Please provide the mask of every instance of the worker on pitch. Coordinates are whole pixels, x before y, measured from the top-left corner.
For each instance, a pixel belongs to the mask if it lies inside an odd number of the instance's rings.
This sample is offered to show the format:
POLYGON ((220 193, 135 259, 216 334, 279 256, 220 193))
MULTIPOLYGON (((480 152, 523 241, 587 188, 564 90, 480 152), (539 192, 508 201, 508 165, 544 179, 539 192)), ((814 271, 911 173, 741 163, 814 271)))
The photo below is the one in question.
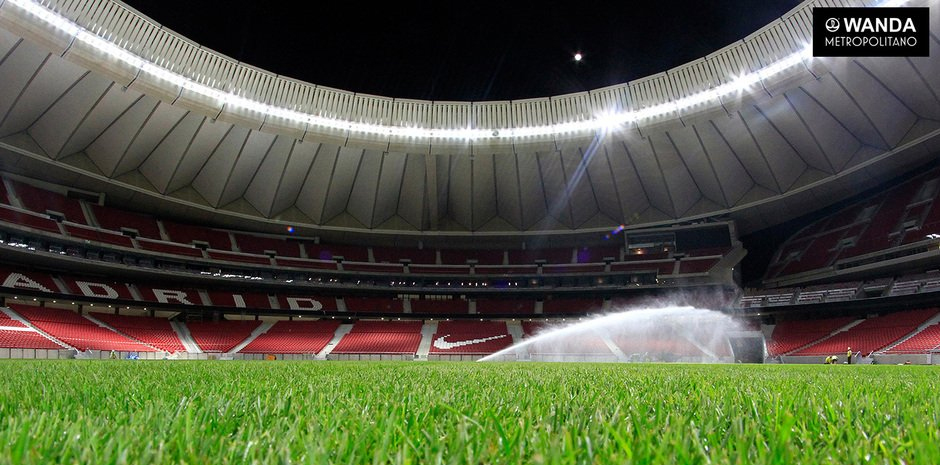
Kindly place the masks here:
POLYGON ((852 364, 852 359, 853 353, 851 347, 849 347, 847 348, 846 359, 846 363, 848 364, 852 364))

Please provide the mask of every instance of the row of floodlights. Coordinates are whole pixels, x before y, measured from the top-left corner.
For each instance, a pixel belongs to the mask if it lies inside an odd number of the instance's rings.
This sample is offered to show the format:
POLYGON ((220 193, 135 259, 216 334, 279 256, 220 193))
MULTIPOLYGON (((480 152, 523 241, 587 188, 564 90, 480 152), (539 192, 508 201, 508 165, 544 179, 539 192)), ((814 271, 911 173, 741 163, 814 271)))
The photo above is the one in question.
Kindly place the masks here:
MULTIPOLYGON (((437 129, 373 124, 321 116, 271 105, 205 85, 140 57, 116 44, 89 31, 33 0, 7 0, 7 3, 22 9, 42 23, 62 31, 82 43, 145 74, 222 104, 227 108, 236 108, 299 124, 327 129, 382 136, 414 138, 476 140, 491 138, 518 138, 615 129, 631 122, 668 115, 728 96, 740 94, 767 79, 812 58, 812 48, 807 45, 800 50, 753 72, 743 74, 728 82, 686 97, 641 109, 601 114, 583 121, 527 127, 498 129, 481 129, 469 127, 460 129, 437 129)), ((910 0, 887 0, 879 6, 899 6, 910 0)))

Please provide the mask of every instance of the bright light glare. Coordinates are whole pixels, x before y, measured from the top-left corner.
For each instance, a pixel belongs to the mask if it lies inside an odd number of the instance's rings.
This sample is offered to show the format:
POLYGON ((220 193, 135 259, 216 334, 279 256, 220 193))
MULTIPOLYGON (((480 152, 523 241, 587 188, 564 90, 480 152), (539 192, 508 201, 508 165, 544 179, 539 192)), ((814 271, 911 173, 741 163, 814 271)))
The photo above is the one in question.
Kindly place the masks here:
MULTIPOLYGON (((32 0, 7 0, 7 3, 22 9, 38 21, 56 29, 126 65, 139 70, 141 74, 173 85, 215 101, 225 108, 236 108, 270 117, 322 129, 345 131, 355 134, 411 138, 476 140, 488 138, 520 138, 613 129, 631 122, 672 115, 684 109, 716 101, 721 97, 739 94, 750 89, 768 78, 812 59, 811 47, 806 46, 801 50, 772 63, 754 72, 742 75, 724 84, 675 100, 639 109, 599 115, 587 120, 539 126, 482 129, 469 127, 456 129, 440 129, 372 124, 310 114, 271 105, 205 85, 139 57, 115 44, 83 28, 32 0)), ((886 0, 881 6, 897 6, 905 4, 909 0, 886 0)), ((574 55, 574 61, 581 61, 584 56, 579 52, 574 55)))

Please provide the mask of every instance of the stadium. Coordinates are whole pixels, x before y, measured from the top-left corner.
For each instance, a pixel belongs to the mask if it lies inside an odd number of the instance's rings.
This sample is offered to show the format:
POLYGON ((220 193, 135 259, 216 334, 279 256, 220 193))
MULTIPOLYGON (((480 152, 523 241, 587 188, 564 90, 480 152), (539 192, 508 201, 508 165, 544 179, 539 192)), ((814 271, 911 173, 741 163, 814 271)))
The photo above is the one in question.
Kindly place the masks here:
MULTIPOLYGON (((548 87, 550 95, 459 99, 388 96, 308 81, 228 57, 117 0, 0 0, 0 360, 6 398, 0 398, 0 439, 11 446, 0 458, 4 463, 431 463, 770 463, 821 462, 938 463, 936 368, 940 361, 940 10, 936 1, 805 0, 757 27, 688 61, 601 86, 548 87), (814 52, 814 11, 823 7, 925 12, 924 55, 818 56, 814 52)), ((579 51, 568 66, 584 74, 592 55, 579 51)))

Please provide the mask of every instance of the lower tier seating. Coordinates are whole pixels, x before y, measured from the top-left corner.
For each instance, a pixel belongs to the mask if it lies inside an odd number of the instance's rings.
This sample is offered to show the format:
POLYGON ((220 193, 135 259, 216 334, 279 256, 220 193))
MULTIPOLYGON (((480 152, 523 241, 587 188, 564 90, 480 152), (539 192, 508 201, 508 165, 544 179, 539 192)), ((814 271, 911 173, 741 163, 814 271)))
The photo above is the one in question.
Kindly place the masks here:
POLYGON ((64 309, 48 308, 12 304, 8 306, 25 318, 37 328, 57 339, 81 351, 90 350, 112 350, 132 352, 153 352, 155 349, 110 330, 99 326, 90 320, 72 311, 64 309))
POLYGON ((851 323, 855 318, 830 318, 815 320, 794 320, 782 321, 775 326, 771 337, 767 342, 767 349, 768 355, 773 356, 783 355, 812 343, 851 323))
POLYGON ((436 333, 432 336, 432 343, 429 354, 467 354, 482 355, 495 353, 512 345, 513 341, 505 323, 501 321, 444 321, 439 323, 436 333))
POLYGON ((350 333, 343 337, 331 353, 337 354, 415 354, 421 341, 421 329, 424 323, 420 321, 360 321, 354 325, 350 333))
POLYGON ((264 333, 260 335, 239 351, 243 353, 254 353, 271 354, 275 353, 292 354, 317 354, 329 343, 341 322, 334 320, 315 320, 313 321, 278 321, 264 333))
POLYGON ((865 354, 880 350, 912 332, 922 323, 938 313, 936 308, 918 310, 904 311, 868 319, 846 331, 838 333, 831 337, 821 341, 797 352, 793 355, 828 355, 844 353, 850 348, 854 352, 865 354))
POLYGON ((213 322, 187 322, 186 325, 198 346, 205 352, 227 352, 249 337, 254 330, 260 325, 261 321, 247 320, 222 320, 213 322))
POLYGON ((93 317, 107 324, 122 333, 167 352, 172 353, 186 351, 176 332, 172 328, 168 319, 139 316, 118 315, 106 313, 89 313, 93 317))

